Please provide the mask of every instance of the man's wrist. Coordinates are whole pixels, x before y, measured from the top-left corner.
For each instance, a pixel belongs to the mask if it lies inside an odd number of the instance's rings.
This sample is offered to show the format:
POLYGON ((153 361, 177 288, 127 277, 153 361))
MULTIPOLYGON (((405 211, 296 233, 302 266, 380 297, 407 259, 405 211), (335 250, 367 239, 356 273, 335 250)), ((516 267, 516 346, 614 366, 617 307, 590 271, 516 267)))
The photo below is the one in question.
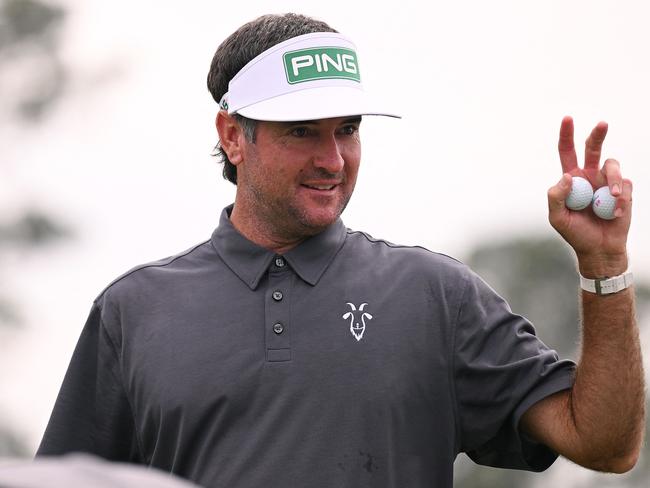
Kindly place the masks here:
POLYGON ((623 252, 624 253, 613 255, 587 256, 578 256, 578 268, 581 275, 586 278, 593 279, 599 279, 621 275, 628 269, 628 262, 627 253, 623 252))

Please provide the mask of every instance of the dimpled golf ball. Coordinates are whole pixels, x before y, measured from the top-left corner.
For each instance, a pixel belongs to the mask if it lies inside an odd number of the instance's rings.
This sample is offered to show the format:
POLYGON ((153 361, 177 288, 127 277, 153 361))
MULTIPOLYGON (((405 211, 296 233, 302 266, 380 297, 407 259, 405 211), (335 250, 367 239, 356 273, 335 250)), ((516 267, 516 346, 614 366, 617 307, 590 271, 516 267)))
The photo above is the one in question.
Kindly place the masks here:
POLYGON ((573 176, 572 181, 572 188, 565 202, 566 207, 572 210, 581 210, 587 207, 592 203, 593 189, 590 183, 585 178, 573 176))
POLYGON ((592 208, 595 214, 602 219, 611 220, 615 218, 614 211, 615 213, 616 198, 611 195, 609 188, 606 186, 598 189, 594 192, 592 208))

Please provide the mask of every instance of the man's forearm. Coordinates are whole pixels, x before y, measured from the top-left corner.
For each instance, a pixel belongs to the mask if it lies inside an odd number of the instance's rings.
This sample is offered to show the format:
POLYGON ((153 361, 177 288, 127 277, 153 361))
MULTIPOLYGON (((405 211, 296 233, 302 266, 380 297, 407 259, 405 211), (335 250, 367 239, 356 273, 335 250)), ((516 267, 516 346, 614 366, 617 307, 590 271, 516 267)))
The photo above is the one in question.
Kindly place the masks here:
MULTIPOLYGON (((635 318, 634 292, 632 287, 614 294, 599 296, 582 290, 582 336, 581 353, 574 386, 570 394, 570 406, 578 447, 578 459, 573 460, 594 469, 609 471, 624 471, 630 469, 636 461, 642 441, 644 422, 644 392, 642 363, 638 329, 635 318)), ((581 271, 588 275, 592 271, 581 266, 581 271)))

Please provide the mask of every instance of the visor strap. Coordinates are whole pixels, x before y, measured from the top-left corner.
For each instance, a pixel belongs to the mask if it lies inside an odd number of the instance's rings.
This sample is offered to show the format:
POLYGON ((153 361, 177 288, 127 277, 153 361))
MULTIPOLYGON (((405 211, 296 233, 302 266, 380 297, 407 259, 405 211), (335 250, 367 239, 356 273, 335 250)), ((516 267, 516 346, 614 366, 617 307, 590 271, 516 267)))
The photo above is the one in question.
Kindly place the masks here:
POLYGON ((228 111, 229 106, 228 103, 228 92, 226 92, 222 97, 219 103, 220 110, 221 109, 228 111))

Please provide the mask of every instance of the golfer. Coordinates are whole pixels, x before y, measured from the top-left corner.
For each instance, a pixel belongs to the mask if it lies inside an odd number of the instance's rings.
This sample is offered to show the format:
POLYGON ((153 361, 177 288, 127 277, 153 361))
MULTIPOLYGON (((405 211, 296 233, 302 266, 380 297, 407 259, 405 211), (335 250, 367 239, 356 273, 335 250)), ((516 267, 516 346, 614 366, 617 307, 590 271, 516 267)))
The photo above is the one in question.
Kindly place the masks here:
MULTIPOLYGON (((174 256, 135 267, 111 283, 94 301, 61 389, 38 454, 51 456, 80 450, 111 460, 150 465, 209 487, 452 487, 453 462, 461 451, 485 466, 542 471, 560 454, 590 469, 622 473, 635 466, 644 427, 642 367, 626 244, 631 215, 631 181, 623 179, 617 160, 599 161, 607 124, 599 123, 587 140, 584 162, 575 155, 572 119, 562 120, 559 146, 563 177, 548 191, 549 221, 575 251, 582 280, 582 350, 578 364, 560 358, 537 338, 532 324, 518 315, 476 274, 455 259, 417 247, 397 245, 345 227, 340 217, 354 191, 361 160, 360 126, 365 115, 398 115, 362 90, 362 65, 353 42, 324 23, 301 15, 266 15, 242 26, 218 47, 209 71, 208 88, 219 105, 216 124, 225 177, 237 186, 234 204, 224 208, 212 237, 174 256), (607 185, 617 200, 616 218, 605 222, 590 212, 572 212, 563 204, 571 189, 571 175, 584 175, 595 186, 607 185)), ((406 179, 419 173, 412 161, 395 161, 406 179)), ((426 214, 421 221, 435 227, 435 219, 426 214)))

